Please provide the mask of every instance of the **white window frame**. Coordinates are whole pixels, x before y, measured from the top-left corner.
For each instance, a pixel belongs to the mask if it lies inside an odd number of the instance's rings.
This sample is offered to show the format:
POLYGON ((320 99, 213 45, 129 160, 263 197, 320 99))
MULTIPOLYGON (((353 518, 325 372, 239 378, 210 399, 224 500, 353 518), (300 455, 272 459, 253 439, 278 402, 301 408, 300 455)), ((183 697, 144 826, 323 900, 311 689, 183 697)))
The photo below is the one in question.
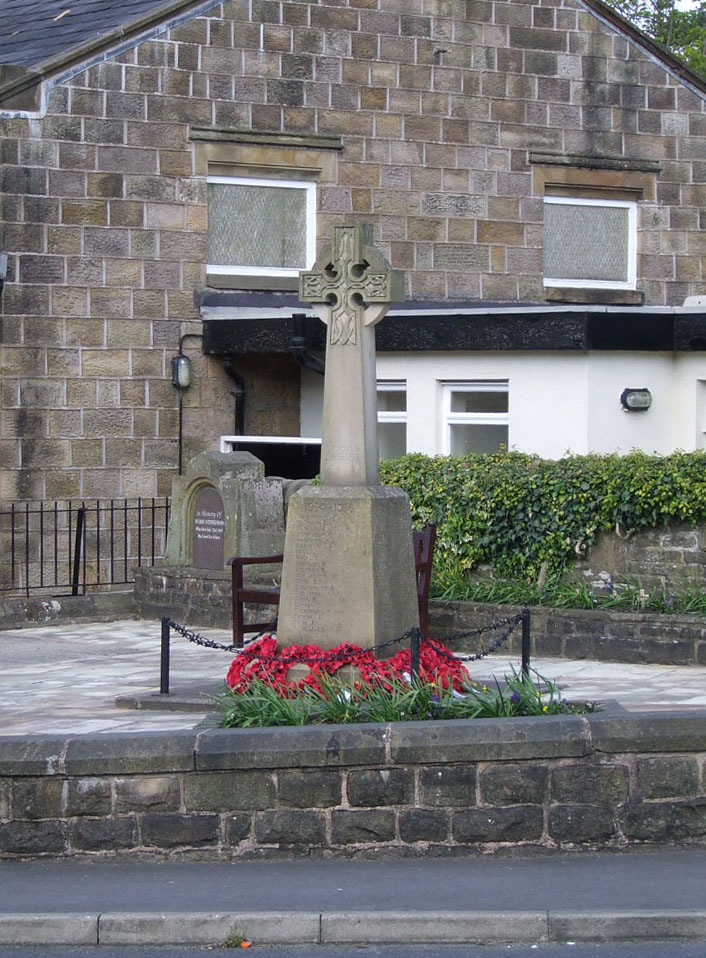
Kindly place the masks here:
POLYGON ((405 410, 377 410, 377 424, 396 423, 403 423, 405 426, 405 453, 408 446, 407 440, 408 424, 407 399, 407 380, 377 380, 377 392, 404 392, 405 396, 405 410))
POLYGON ((562 196, 544 195, 544 204, 565 205, 577 205, 593 206, 605 208, 623 208, 628 210, 627 261, 627 275, 625 281, 615 280, 599 280, 544 277, 543 282, 544 287, 568 288, 621 289, 632 290, 636 289, 637 277, 637 201, 625 200, 617 200, 598 198, 587 198, 575 196, 562 196))
POLYGON ((504 425, 508 427, 508 449, 509 447, 509 379, 502 380, 482 380, 446 381, 442 382, 443 447, 442 454, 451 455, 451 433, 453 425, 486 425, 499 426, 504 425), (483 392, 502 393, 508 396, 508 412, 499 413, 461 412, 451 411, 451 397, 454 392, 483 392))
POLYGON ((306 264, 299 268, 245 266, 232 266, 217 264, 207 264, 207 273, 214 275, 279 277, 296 278, 302 269, 309 269, 314 265, 316 254, 316 183, 308 180, 270 179, 252 177, 236 176, 207 175, 207 184, 265 187, 275 189, 296 189, 305 191, 306 239, 306 264))

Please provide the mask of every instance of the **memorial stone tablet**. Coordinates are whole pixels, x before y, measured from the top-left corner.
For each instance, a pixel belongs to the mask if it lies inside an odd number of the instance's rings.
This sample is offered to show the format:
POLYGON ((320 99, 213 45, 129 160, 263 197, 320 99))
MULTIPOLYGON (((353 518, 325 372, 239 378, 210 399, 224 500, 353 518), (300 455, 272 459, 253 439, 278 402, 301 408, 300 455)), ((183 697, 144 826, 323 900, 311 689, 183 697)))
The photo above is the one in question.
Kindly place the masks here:
POLYGON ((224 506, 220 495, 215 488, 207 486, 198 491, 195 498, 193 518, 193 567, 201 569, 224 569, 224 542, 225 520, 224 506))

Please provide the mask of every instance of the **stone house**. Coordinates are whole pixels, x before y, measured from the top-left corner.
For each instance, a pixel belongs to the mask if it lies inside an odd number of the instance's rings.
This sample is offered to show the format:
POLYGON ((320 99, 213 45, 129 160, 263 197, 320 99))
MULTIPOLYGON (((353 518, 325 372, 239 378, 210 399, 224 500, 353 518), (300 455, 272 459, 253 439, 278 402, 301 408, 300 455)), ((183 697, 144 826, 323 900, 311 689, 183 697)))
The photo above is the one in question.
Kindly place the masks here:
POLYGON ((706 423, 706 231, 706 84, 597 0, 128 0, 108 8, 98 0, 16 0, 5 13, 0 49, 2 416, 0 500, 167 494, 181 462, 204 450, 230 447, 234 434, 267 439, 318 437, 323 329, 297 297, 297 273, 328 245, 335 223, 371 222, 377 246, 406 277, 406 299, 378 327, 381 446, 388 456, 407 449, 433 453, 510 446, 555 457, 565 451, 702 448, 706 423), (172 383, 172 361, 182 355, 191 361, 191 385, 181 391, 172 383))

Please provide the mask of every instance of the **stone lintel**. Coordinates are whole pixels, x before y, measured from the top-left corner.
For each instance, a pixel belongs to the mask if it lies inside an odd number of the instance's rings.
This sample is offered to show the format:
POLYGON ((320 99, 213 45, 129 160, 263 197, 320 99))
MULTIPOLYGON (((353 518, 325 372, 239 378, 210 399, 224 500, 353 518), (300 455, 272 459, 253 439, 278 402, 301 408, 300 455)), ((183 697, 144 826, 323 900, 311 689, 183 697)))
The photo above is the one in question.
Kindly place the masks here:
POLYGON ((241 129, 218 126, 201 127, 193 124, 189 129, 190 140, 238 143, 262 146, 288 146, 318 149, 343 150, 343 142, 341 137, 337 135, 309 134, 303 135, 246 129, 241 129))

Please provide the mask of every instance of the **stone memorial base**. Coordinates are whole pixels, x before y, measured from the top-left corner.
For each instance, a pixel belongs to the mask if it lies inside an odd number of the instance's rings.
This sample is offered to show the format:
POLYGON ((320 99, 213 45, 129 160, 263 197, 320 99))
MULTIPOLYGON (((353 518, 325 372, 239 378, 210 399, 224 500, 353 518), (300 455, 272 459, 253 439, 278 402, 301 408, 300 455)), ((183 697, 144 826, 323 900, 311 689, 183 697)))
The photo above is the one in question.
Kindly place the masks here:
MULTIPOLYGON (((290 499, 287 523, 280 606, 277 634, 281 645, 313 643, 327 649, 346 641, 367 648, 398 638, 419 623, 409 499, 401 489, 375 485, 358 487, 312 486, 301 489, 290 499)), ((409 644, 407 640, 380 652, 383 659, 409 644)))

